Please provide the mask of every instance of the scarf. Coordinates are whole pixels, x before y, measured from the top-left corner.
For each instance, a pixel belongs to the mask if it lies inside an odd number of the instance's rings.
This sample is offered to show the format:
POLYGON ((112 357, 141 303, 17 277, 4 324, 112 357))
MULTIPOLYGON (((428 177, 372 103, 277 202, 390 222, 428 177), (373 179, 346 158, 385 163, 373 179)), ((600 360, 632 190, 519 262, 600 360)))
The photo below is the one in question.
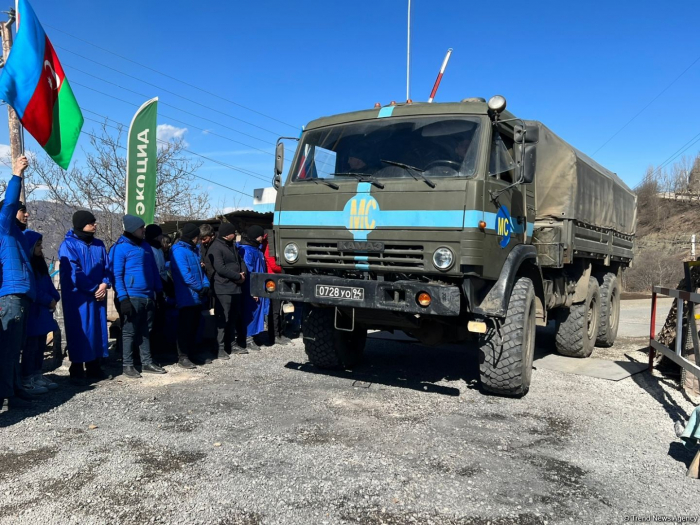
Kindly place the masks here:
POLYGON ((77 238, 87 244, 91 244, 94 239, 95 233, 93 232, 79 231, 75 231, 74 229, 74 233, 77 238))

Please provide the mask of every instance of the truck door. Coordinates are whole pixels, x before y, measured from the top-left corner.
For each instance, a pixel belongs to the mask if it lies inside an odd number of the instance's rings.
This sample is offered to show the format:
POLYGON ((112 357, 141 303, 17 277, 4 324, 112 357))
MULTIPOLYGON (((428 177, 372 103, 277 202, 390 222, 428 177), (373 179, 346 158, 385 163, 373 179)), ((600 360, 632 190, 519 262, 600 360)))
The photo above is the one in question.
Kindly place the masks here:
POLYGON ((498 279, 504 261, 514 246, 524 242, 527 230, 527 217, 525 197, 522 186, 510 186, 515 182, 517 175, 517 166, 514 159, 514 144, 512 132, 504 127, 497 128, 493 125, 490 145, 488 169, 485 183, 484 204, 484 219, 487 223, 484 251, 484 277, 498 279))

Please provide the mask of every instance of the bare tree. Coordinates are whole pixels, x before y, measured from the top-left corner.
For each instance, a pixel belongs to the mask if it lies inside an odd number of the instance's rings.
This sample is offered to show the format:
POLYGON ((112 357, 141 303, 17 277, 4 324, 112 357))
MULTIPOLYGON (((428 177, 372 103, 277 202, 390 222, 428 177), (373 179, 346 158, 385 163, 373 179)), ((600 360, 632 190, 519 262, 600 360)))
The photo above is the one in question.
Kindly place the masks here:
MULTIPOLYGON (((24 180, 25 199, 29 201, 34 193, 38 190, 42 189, 42 184, 38 181, 33 172, 30 171, 25 173, 24 180)), ((8 153, 0 158, 0 164, 4 165, 12 170, 12 160, 8 151, 8 153)), ((8 180, 0 179, 0 195, 4 195, 7 186, 8 180)), ((36 155, 31 152, 27 152, 26 154, 30 161, 30 165, 36 161, 36 155)))
MULTIPOLYGON (((47 158, 37 160, 32 164, 33 174, 47 192, 47 199, 74 209, 81 208, 92 210, 101 222, 101 237, 110 245, 121 235, 121 216, 124 211, 126 188, 126 150, 120 143, 125 130, 120 126, 115 136, 107 132, 107 125, 103 124, 100 136, 91 136, 92 151, 86 152, 85 166, 78 166, 66 171, 60 168, 47 158)), ((181 137, 159 145, 156 162, 156 222, 177 219, 187 219, 207 217, 210 212, 209 197, 195 181, 195 173, 202 165, 184 156, 185 142, 181 137)))
POLYGON ((641 182, 635 190, 638 198, 638 209, 645 209, 645 216, 658 220, 660 204, 659 194, 661 190, 661 184, 658 176, 658 172, 653 166, 649 166, 641 182))
POLYGON ((689 181, 690 191, 697 194, 700 193, 700 152, 695 157, 689 176, 689 181))
POLYGON ((632 266, 623 273, 624 290, 634 292, 649 292, 654 285, 673 287, 683 275, 682 256, 670 254, 666 251, 649 248, 642 248, 636 256, 632 266))

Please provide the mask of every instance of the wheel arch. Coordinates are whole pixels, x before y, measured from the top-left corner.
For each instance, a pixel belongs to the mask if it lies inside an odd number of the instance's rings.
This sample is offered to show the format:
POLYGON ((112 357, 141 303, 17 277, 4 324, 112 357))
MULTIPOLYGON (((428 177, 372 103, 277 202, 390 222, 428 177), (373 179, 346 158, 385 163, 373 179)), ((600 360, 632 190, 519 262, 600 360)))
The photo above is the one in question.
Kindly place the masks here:
POLYGON ((537 315, 537 325, 546 325, 547 318, 543 279, 538 263, 536 248, 534 246, 521 244, 513 248, 504 263, 499 278, 493 285, 482 301, 472 308, 473 313, 490 317, 499 317, 503 318, 506 316, 513 287, 519 277, 528 277, 533 283, 535 291, 537 315))

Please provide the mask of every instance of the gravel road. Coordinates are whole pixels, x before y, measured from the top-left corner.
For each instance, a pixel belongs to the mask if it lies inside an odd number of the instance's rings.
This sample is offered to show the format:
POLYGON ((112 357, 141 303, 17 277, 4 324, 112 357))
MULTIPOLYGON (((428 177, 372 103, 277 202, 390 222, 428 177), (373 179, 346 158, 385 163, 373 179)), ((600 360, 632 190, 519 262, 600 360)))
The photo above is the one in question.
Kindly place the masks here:
MULTIPOLYGON (((116 379, 81 389, 69 385, 65 366, 52 372, 61 389, 45 396, 34 411, 0 413, 0 439, 4 445, 0 460, 0 523, 54 524, 153 523, 224 524, 290 523, 307 524, 401 524, 408 523, 485 524, 622 523, 631 516, 699 516, 700 481, 684 478, 693 453, 685 449, 673 434, 673 420, 688 417, 693 407, 670 379, 645 373, 617 382, 535 369, 530 393, 524 399, 502 399, 479 392, 476 348, 452 346, 431 348, 401 342, 372 340, 367 347, 367 364, 352 373, 323 373, 307 364, 301 343, 272 348, 185 372, 169 365, 167 376, 147 376, 139 381, 116 379)), ((628 360, 623 354, 644 347, 644 339, 624 338, 611 350, 596 353, 599 358, 628 360)), ((539 352, 552 352, 552 339, 539 333, 539 352)))

